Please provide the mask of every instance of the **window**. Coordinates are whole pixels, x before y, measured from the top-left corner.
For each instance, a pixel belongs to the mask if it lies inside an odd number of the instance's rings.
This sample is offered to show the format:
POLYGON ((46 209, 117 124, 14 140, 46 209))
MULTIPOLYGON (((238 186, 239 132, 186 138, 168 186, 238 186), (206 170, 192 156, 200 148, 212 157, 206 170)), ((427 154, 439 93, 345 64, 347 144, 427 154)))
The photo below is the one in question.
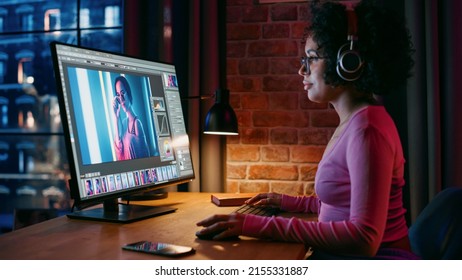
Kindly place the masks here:
POLYGON ((18 23, 18 25, 21 31, 32 31, 33 27, 33 13, 34 9, 33 6, 29 5, 22 5, 18 7, 17 7, 15 11, 17 15, 18 23))
POLYGON ((32 51, 28 50, 23 50, 18 53, 17 53, 15 57, 18 62, 17 73, 18 80, 17 81, 18 84, 22 84, 26 83, 33 84, 34 75, 33 74, 33 65, 32 65, 34 54, 32 51))
POLYGON ((44 20, 44 30, 47 31, 54 30, 58 30, 61 28, 60 15, 60 9, 49 9, 45 11, 44 20))
POLYGON ((6 65, 8 58, 7 54, 2 52, 0 52, 0 84, 3 84, 4 82, 4 78, 6 74, 6 65))
POLYGON ((118 26, 116 25, 120 24, 120 7, 116 6, 107 6, 105 9, 105 17, 104 15, 105 21, 105 26, 118 26))
POLYGON ((7 11, 5 8, 1 8, 0 6, 0 32, 3 32, 4 30, 4 25, 5 19, 7 15, 8 12, 7 11))
POLYGON ((0 191, 6 192, 9 196, 0 196, 0 218, 7 214, 12 214, 15 208, 40 208, 47 207, 66 210, 70 201, 67 186, 68 173, 66 152, 62 130, 49 44, 52 40, 117 52, 123 52, 123 24, 122 14, 123 0, 9 0, 0 2, 0 185, 0 191), (49 189, 53 189, 53 194, 49 195, 49 189), (26 196, 23 190, 28 190, 26 196))
MULTIPOLYGON (((53 71, 49 53, 49 42, 58 41, 116 52, 123 52, 122 0, 103 0, 99 1, 85 0, 54 0, 42 1, 20 0, 0 1, 0 95, 8 100, 11 107, 17 97, 25 93, 34 95, 39 103, 35 105, 40 108, 42 100, 49 100, 48 96, 55 99, 56 95, 55 81, 52 75, 53 71), (29 87, 24 87, 25 83, 29 87)), ((52 127, 49 122, 50 116, 37 116, 33 131, 48 132, 52 127)), ((13 117, 15 108, 8 108, 9 118, 8 127, 12 129, 19 128, 17 116, 13 117)), ((50 111, 37 110, 40 114, 45 113, 49 115, 50 111)))

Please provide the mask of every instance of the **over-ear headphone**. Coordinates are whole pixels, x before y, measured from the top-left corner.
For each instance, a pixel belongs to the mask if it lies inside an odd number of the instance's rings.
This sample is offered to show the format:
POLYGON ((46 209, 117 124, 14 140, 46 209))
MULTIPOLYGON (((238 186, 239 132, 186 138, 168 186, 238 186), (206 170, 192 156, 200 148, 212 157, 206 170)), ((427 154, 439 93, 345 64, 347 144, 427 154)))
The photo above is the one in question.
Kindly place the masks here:
POLYGON ((356 81, 361 76, 363 69, 364 62, 359 52, 355 48, 354 43, 358 40, 357 33, 357 19, 356 14, 353 8, 350 7, 346 10, 348 18, 348 34, 347 38, 348 42, 340 47, 338 51, 337 58, 337 65, 336 69, 338 74, 343 80, 348 81, 356 81))

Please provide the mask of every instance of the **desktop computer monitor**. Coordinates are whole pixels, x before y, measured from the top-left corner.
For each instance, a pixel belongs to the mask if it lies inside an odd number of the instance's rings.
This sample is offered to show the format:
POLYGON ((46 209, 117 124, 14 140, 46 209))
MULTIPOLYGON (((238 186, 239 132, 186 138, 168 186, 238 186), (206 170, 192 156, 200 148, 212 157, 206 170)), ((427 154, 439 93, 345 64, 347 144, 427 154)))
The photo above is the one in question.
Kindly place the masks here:
POLYGON ((175 69, 172 64, 150 61, 125 55, 56 42, 52 42, 50 46, 58 91, 58 95, 71 177, 69 186, 75 210, 67 216, 72 218, 111 221, 112 222, 130 222, 175 211, 175 208, 139 206, 123 202, 120 198, 184 183, 194 179, 194 173, 175 69), (102 208, 94 205, 103 204, 102 208))

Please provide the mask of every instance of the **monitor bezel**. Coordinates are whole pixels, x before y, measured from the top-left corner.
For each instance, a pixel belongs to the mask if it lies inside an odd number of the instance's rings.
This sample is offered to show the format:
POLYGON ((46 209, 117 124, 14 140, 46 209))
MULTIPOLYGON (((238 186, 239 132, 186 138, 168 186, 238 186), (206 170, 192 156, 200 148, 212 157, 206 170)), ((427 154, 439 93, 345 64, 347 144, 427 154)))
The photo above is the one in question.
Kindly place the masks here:
MULTIPOLYGON (((168 65, 175 67, 173 64, 165 62, 146 59, 122 53, 118 53, 94 48, 65 43, 57 41, 51 41, 50 46, 51 54, 57 89, 58 101, 60 109, 60 114, 64 137, 69 167, 70 177, 68 181, 71 198, 75 204, 72 206, 80 210, 96 205, 114 201, 121 198, 130 196, 155 190, 159 190, 178 185, 190 182, 195 179, 195 175, 194 166, 192 166, 192 173, 189 177, 180 178, 159 183, 152 183, 131 189, 126 189, 122 192, 114 192, 89 198, 82 199, 77 181, 78 175, 76 165, 76 161, 71 141, 69 122, 64 97, 63 86, 59 70, 59 63, 57 46, 65 46, 95 52, 138 60, 150 63, 158 63, 168 65)), ((189 153, 191 149, 189 145, 189 153)), ((194 163, 191 160, 191 165, 194 163)))

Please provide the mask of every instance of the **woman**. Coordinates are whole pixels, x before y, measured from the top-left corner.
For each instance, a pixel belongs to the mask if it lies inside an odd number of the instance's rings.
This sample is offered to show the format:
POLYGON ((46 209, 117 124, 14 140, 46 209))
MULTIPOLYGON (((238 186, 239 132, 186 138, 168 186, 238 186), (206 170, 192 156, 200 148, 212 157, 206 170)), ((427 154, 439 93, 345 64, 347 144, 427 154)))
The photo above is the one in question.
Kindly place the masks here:
POLYGON ((127 80, 123 75, 116 78, 114 83, 116 94, 113 101, 113 106, 116 124, 115 129, 116 136, 115 139, 115 144, 117 160, 122 160, 147 157, 150 155, 142 123, 134 111, 132 104, 133 104, 133 100, 130 86, 127 80), (126 114, 126 117, 122 119, 120 112, 121 107, 126 114))
POLYGON ((316 197, 296 197, 274 193, 261 193, 246 202, 250 204, 268 205, 292 212, 318 213, 318 222, 306 221, 297 218, 265 217, 239 214, 215 215, 196 224, 205 227, 200 233, 220 232, 214 238, 219 239, 240 235, 303 243, 313 248, 314 252, 310 258, 319 259, 416 258, 410 251, 402 198, 402 189, 405 184, 403 176, 405 161, 398 133, 393 121, 376 97, 387 93, 394 87, 406 82, 413 64, 410 38, 404 23, 393 14, 373 5, 370 1, 363 1, 354 6, 346 6, 337 2, 325 2, 314 1, 311 6, 312 20, 308 28, 304 49, 305 55, 299 73, 303 78, 303 85, 310 100, 319 103, 330 103, 338 114, 340 122, 327 146, 319 165, 315 180, 316 197))

